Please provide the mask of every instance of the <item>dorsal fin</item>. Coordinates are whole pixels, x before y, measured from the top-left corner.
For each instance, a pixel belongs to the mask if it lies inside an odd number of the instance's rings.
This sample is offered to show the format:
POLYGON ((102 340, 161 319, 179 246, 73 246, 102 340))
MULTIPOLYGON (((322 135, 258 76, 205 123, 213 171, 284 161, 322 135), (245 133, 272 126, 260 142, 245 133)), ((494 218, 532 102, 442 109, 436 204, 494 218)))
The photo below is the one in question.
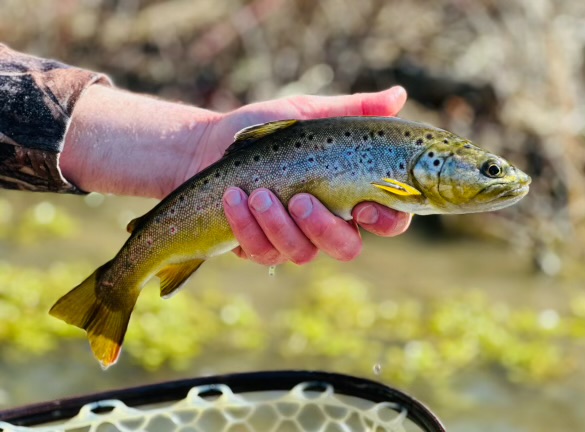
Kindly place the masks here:
POLYGON ((144 215, 131 220, 128 224, 126 228, 128 233, 133 233, 137 226, 145 219, 146 215, 147 214, 144 215))
POLYGON ((225 151, 224 156, 242 148, 264 137, 291 126, 298 122, 298 120, 291 119, 293 120, 285 120, 277 121, 251 126, 243 129, 236 134, 234 138, 235 140, 225 151))

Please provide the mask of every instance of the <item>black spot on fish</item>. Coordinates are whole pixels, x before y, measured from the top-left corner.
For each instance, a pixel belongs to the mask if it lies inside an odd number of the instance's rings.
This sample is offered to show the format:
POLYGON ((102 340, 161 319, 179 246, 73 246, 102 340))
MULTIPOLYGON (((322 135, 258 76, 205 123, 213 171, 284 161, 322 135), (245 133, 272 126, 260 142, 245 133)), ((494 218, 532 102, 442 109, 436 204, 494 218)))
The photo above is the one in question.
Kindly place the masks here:
POLYGON ((137 237, 138 241, 139 240, 143 237, 142 236, 140 233, 137 237))
POLYGON ((405 167, 403 162, 400 162, 399 164, 399 168, 400 170, 404 170, 405 167))
POLYGON ((368 164, 372 164, 373 162, 372 158, 371 160, 370 158, 367 162, 368 164))
POLYGON ((448 144, 449 142, 446 138, 445 140, 444 138, 443 143, 448 144))
POLYGON ((426 136, 426 140, 427 139, 429 140, 433 138, 433 135, 431 134, 427 134, 426 136))
POLYGON ((390 178, 391 176, 392 178, 392 173, 391 171, 387 171, 386 173, 386 177, 390 178))
POLYGON ((433 163, 434 166, 438 166, 440 165, 440 161, 439 159, 435 159, 433 163))
POLYGON ((180 202, 184 202, 185 198, 183 195, 180 195, 179 198, 180 202))
POLYGON ((284 164, 281 168, 283 172, 287 170, 287 166, 285 165, 284 164))
POLYGON ((369 134, 372 139, 374 138, 374 132, 372 131, 371 130, 369 134))
POLYGON ((302 146, 301 142, 297 141, 296 143, 295 141, 295 146, 296 148, 300 148, 302 146))
POLYGON ((422 145, 423 144, 423 140, 424 139, 420 138, 416 140, 416 144, 418 145, 422 145))
POLYGON ((409 137, 411 136, 411 132, 409 131, 405 131, 404 134, 405 137, 409 137))
POLYGON ((175 214, 175 209, 173 208, 170 209, 170 214, 173 215, 175 214))
POLYGON ((381 131, 378 131, 378 136, 382 137, 385 134, 383 130, 379 130, 381 131))
POLYGON ((345 134, 346 137, 350 137, 351 135, 352 134, 348 131, 346 131, 345 134))
POLYGON ((360 149, 361 145, 358 144, 354 149, 356 152, 360 149))
POLYGON ((276 152, 276 150, 277 152, 279 148, 278 144, 273 144, 272 149, 272 150, 276 152))
POLYGON ((362 162, 363 164, 363 160, 361 157, 359 160, 360 165, 362 162))
POLYGON ((242 163, 238 160, 237 160, 235 161, 234 162, 234 166, 237 167, 242 163))
POLYGON ((329 169, 329 164, 326 164, 325 167, 327 169, 329 169))
POLYGON ((218 178, 219 178, 221 174, 218 170, 215 174, 215 177, 218 178))
POLYGON ((204 185, 208 184, 209 180, 207 178, 203 180, 203 183, 204 185))
POLYGON ((254 161, 258 162, 260 160, 260 156, 258 155, 257 155, 253 157, 254 161))
POLYGON ((432 151, 428 153, 428 157, 430 158, 434 157, 434 151, 433 153, 432 151))
POLYGON ((314 162, 314 157, 309 157, 308 160, 310 162, 314 162))
POLYGON ((327 143, 332 143, 333 142, 333 138, 327 138, 327 143))
POLYGON ((308 138, 309 140, 313 140, 314 136, 313 134, 309 135, 308 138))
POLYGON ((470 149, 472 146, 470 144, 466 144, 465 143, 464 148, 470 149))
POLYGON ((368 135, 363 135, 363 140, 366 141, 368 140, 368 135))
POLYGON ((351 150, 347 150, 349 151, 346 151, 346 155, 348 156, 352 156, 353 154, 353 152, 351 150))
POLYGON ((305 138, 306 137, 306 133, 304 132, 303 131, 300 135, 301 138, 305 138))

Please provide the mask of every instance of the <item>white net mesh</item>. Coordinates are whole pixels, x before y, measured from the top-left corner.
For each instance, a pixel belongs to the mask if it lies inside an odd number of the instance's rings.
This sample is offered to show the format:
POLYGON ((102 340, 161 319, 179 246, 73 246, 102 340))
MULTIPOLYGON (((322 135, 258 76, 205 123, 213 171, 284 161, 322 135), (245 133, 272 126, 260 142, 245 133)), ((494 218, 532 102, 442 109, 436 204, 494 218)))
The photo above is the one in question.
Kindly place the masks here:
POLYGON ((0 431, 9 432, 51 431, 76 432, 133 432, 137 431, 160 432, 172 431, 183 432, 358 432, 400 432, 421 431, 407 417, 407 412, 395 404, 387 402, 377 403, 351 396, 335 394, 333 387, 328 384, 315 385, 307 382, 299 384, 289 391, 262 391, 234 394, 229 386, 221 384, 193 387, 184 399, 174 403, 133 409, 118 400, 106 400, 85 405, 75 417, 60 423, 31 427, 14 426, 0 421, 0 431), (110 408, 107 412, 96 413, 105 408, 110 408))

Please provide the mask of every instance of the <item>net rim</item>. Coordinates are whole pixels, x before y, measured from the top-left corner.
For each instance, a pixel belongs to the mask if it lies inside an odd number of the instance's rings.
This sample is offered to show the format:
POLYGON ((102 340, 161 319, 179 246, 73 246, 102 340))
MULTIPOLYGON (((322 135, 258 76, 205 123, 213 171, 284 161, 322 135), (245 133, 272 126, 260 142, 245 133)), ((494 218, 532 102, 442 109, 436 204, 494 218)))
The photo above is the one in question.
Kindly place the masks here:
MULTIPOLYGON (((274 371, 245 372, 177 380, 113 390, 29 405, 0 411, 0 420, 19 426, 32 426, 54 421, 64 420, 76 416, 82 407, 90 403, 113 399, 119 400, 129 407, 135 407, 157 403, 171 402, 186 397, 193 387, 206 386, 212 391, 214 385, 228 385, 234 393, 256 392, 280 390, 286 391, 293 389, 296 385, 306 382, 313 382, 315 386, 332 385, 336 393, 361 398, 375 403, 391 402, 406 410, 408 418, 427 432, 446 432, 445 428, 437 416, 423 403, 402 391, 378 382, 363 378, 336 373, 300 370, 280 370, 274 371)), ((104 407, 101 411, 109 411, 111 407, 104 407)), ((97 407, 94 412, 99 413, 101 408, 97 407)))

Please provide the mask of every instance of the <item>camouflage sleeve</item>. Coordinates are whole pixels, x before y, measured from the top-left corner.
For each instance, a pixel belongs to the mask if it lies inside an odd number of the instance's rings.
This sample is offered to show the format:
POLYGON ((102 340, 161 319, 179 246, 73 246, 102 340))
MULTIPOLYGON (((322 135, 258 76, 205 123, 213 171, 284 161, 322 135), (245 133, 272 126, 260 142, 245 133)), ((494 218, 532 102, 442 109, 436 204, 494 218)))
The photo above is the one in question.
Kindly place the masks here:
POLYGON ((111 85, 110 79, 103 75, 76 68, 51 60, 43 59, 15 52, 4 45, 0 44, 0 188, 67 193, 85 193, 63 178, 59 166, 59 155, 63 148, 65 134, 69 125, 74 106, 82 93, 89 85, 96 83, 111 85))

